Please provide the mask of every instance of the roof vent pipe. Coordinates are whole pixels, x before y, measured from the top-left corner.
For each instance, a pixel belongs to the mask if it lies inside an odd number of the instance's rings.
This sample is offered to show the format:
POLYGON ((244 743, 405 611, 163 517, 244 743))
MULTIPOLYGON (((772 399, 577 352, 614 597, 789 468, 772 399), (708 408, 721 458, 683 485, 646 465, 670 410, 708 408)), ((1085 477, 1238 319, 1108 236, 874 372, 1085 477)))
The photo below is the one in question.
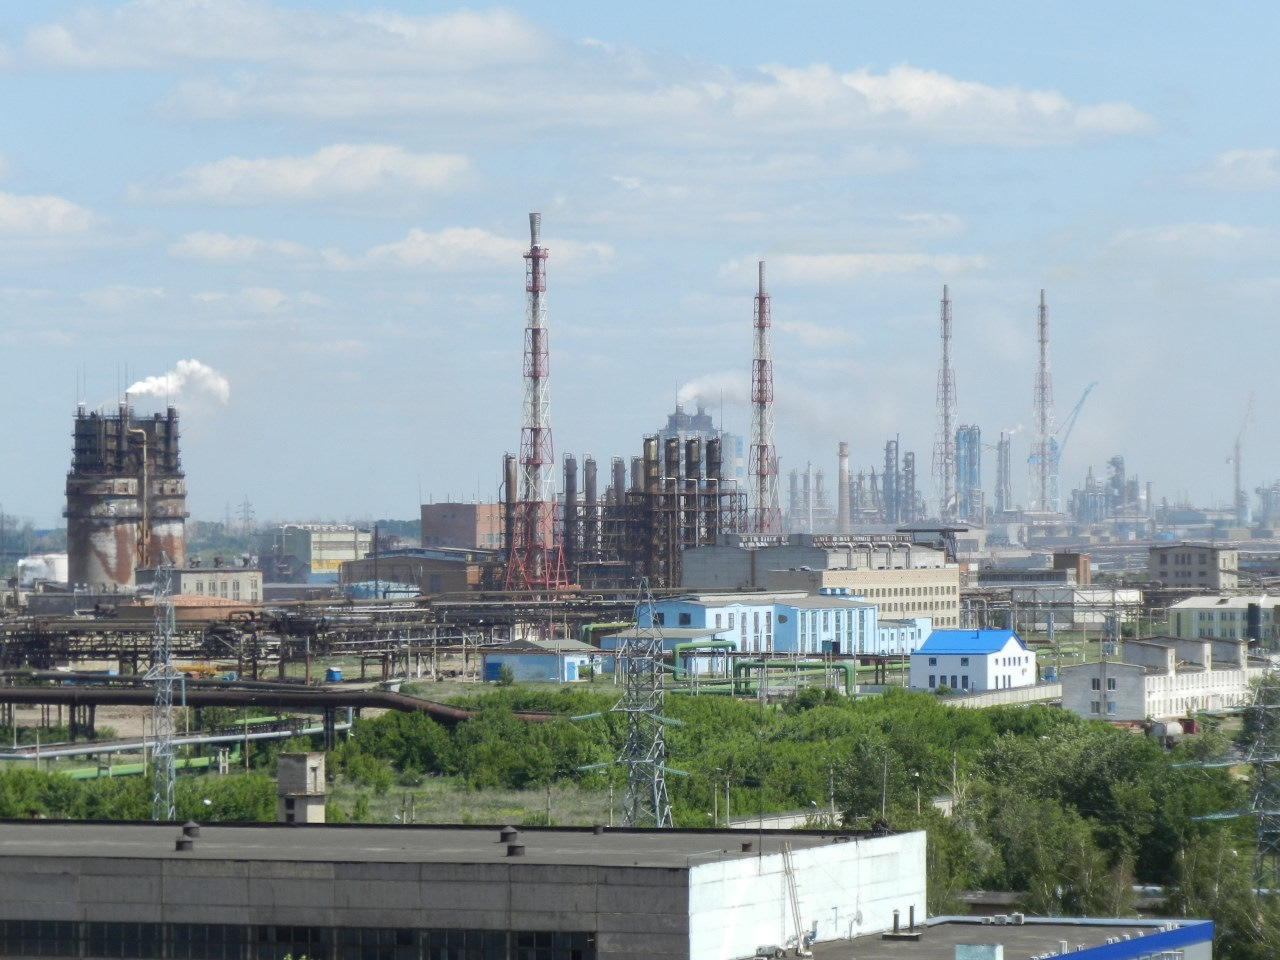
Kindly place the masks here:
POLYGON ((506 855, 509 857, 523 857, 525 854, 525 845, 518 843, 511 843, 507 845, 507 851, 506 855))
POLYGON ((182 828, 182 832, 185 837, 194 838, 199 836, 200 832, 200 828, 199 824, 193 821, 187 821, 182 828))
POLYGON ((500 829, 500 842, 505 843, 510 843, 516 840, 518 836, 518 832, 514 827, 508 826, 500 829))
POLYGON ((193 850, 194 846, 194 841, 191 837, 183 835, 179 835, 175 842, 175 850, 179 852, 189 852, 193 850))

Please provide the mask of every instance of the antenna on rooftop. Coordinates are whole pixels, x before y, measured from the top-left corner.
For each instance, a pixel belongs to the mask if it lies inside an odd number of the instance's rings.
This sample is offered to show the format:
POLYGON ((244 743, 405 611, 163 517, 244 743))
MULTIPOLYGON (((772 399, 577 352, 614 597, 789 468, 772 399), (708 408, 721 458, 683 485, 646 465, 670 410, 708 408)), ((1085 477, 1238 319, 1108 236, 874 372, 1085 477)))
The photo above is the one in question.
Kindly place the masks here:
POLYGON ((152 749, 153 777, 152 820, 171 821, 175 819, 175 788, 176 770, 173 740, 173 683, 176 673, 172 664, 172 639, 175 628, 175 615, 172 592, 173 565, 167 556, 162 556, 154 571, 153 598, 155 621, 151 666, 143 679, 155 685, 152 722, 154 740, 152 749))

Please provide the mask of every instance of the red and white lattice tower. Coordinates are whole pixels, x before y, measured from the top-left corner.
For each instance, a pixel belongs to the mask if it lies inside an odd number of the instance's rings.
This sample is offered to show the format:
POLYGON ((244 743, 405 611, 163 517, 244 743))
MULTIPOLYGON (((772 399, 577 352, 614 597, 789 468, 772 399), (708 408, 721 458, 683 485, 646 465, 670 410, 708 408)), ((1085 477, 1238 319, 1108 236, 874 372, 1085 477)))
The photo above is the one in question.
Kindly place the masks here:
POLYGON ((955 491, 956 487, 956 463, 955 428, 956 406, 955 381, 951 358, 952 332, 952 311, 947 286, 944 285, 941 307, 941 334, 942 352, 937 385, 937 399, 938 433, 935 445, 933 466, 939 497, 939 519, 945 522, 953 519, 956 513, 955 491))
POLYGON ((770 342, 770 299, 765 288, 765 264, 762 260, 759 264, 758 292, 755 298, 754 331, 754 355, 752 373, 752 395, 753 413, 751 443, 749 455, 749 470, 753 498, 748 517, 748 534, 783 534, 778 488, 778 462, 774 444, 773 411, 774 388, 770 342))
POLYGON ((526 254, 527 324, 525 330, 524 371, 525 392, 517 480, 506 576, 506 589, 553 593, 567 585, 554 482, 554 455, 550 414, 549 373, 549 341, 546 320, 545 293, 546 289, 545 262, 549 253, 540 243, 540 213, 530 213, 531 246, 526 254))
POLYGON ((1036 509, 1040 511, 1056 511, 1058 507, 1057 482, 1057 443, 1055 432, 1053 390, 1048 355, 1048 316, 1044 290, 1041 290, 1038 314, 1039 362, 1035 385, 1034 410, 1037 429, 1036 445, 1032 460, 1035 465, 1036 509))

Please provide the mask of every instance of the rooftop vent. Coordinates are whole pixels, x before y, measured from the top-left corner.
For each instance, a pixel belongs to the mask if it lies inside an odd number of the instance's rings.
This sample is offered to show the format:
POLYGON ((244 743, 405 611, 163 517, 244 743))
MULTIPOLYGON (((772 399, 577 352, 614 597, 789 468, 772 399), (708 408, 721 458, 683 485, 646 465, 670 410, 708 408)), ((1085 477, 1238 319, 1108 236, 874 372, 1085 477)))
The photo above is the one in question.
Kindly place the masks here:
POLYGON ((511 857, 523 857, 525 854, 525 845, 518 843, 509 843, 507 846, 506 856, 511 857))
POLYGON ((500 842, 505 843, 510 843, 516 840, 518 836, 518 832, 514 827, 508 826, 500 829, 500 842))

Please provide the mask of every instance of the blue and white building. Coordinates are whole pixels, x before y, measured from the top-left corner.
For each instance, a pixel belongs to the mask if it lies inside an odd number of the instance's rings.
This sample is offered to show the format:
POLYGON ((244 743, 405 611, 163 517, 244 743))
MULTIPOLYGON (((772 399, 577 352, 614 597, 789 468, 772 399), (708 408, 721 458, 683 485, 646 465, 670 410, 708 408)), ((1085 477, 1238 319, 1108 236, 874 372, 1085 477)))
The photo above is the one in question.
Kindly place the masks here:
MULTIPOLYGON (((717 638, 736 641, 737 652, 751 654, 847 655, 864 651, 877 645, 876 605, 836 594, 812 596, 797 592, 777 594, 755 593, 714 594, 662 600, 655 604, 654 617, 661 628, 698 628, 713 631, 717 638)), ((639 627, 649 627, 649 621, 642 616, 639 627)))
POLYGON ((499 681, 503 666, 510 668, 512 680, 522 682, 547 682, 558 683, 573 682, 590 675, 600 657, 600 650, 590 645, 573 639, 558 638, 549 640, 515 640, 501 646, 487 648, 482 651, 485 682, 499 681))
POLYGON ((1012 630, 933 630, 923 645, 911 656, 910 688, 934 691, 943 686, 955 691, 979 692, 1034 685, 1037 679, 1036 656, 1012 630))

